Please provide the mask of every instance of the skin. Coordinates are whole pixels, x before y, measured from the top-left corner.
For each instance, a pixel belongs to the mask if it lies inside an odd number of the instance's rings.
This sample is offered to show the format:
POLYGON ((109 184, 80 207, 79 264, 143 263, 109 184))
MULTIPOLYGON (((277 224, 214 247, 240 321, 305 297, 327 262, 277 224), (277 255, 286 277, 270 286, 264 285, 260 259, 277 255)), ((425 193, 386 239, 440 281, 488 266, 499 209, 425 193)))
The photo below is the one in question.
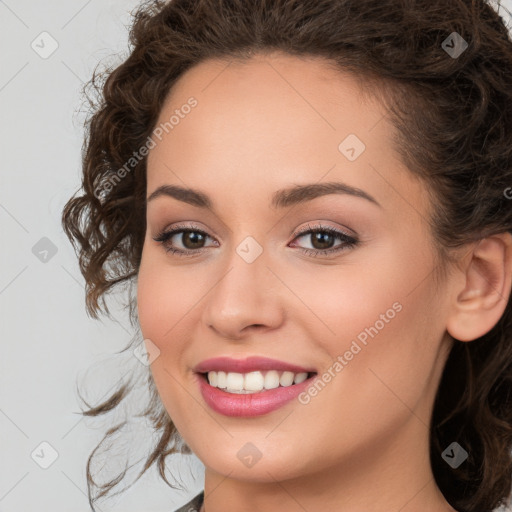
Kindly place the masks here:
MULTIPOLYGON (((147 231, 138 280, 138 308, 141 331, 161 352, 150 367, 162 402, 186 443, 205 465, 205 511, 216 512, 227 510, 277 512, 362 511, 439 512, 454 510, 436 487, 429 461, 429 424, 435 394, 453 338, 467 342, 488 332, 503 314, 510 292, 512 268, 511 235, 501 234, 464 248, 457 267, 436 287, 433 270, 438 269, 427 220, 431 207, 425 188, 402 164, 391 143, 392 128, 380 103, 362 95, 355 78, 329 68, 321 59, 304 59, 276 53, 240 63, 208 60, 186 72, 169 94, 158 121, 164 122, 193 95, 199 104, 149 151, 147 173, 147 197, 160 185, 174 184, 201 190, 211 198, 216 213, 162 195, 147 204, 147 231), (403 307, 387 323, 307 405, 294 400, 274 412, 251 418, 229 418, 210 409, 201 396, 192 367, 207 358, 226 355, 239 359, 256 354, 327 371, 365 328, 372 326, 397 302, 403 307), (294 185, 330 181, 347 183, 373 196, 381 206, 351 195, 329 194, 283 210, 269 207, 274 191, 294 185), (184 221, 207 233, 201 254, 183 258, 170 253, 152 238, 184 221), (300 248, 318 249, 311 235, 293 236, 294 231, 321 223, 356 236, 360 243, 332 255, 307 255, 300 248), (348 134, 355 134, 367 147, 355 161, 349 161, 337 148, 348 134), (235 250, 248 235, 261 245, 263 253, 249 265, 235 250), (249 441, 262 453, 259 462, 248 468, 236 454, 249 441)), ((175 248, 197 250, 188 238, 179 233, 172 240, 175 248)), ((329 247, 341 247, 345 242, 334 237, 329 247)))

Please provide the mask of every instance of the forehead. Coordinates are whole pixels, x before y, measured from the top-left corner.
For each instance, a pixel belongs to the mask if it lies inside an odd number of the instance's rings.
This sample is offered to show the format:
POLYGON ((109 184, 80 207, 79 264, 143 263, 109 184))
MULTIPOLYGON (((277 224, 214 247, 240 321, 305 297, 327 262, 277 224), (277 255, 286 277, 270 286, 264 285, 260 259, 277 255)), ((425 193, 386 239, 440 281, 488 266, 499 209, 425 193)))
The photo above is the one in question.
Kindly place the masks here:
POLYGON ((183 104, 192 96, 198 99, 200 109, 195 109, 194 117, 201 115, 201 121, 218 122, 210 128, 210 134, 214 129, 231 128, 234 133, 237 127, 245 127, 247 120, 252 121, 251 133, 260 128, 262 133, 271 133, 273 125, 277 122, 289 128, 280 134, 283 137, 305 125, 316 131, 323 130, 327 133, 349 128, 362 133, 383 118, 385 111, 381 104, 373 98, 363 79, 334 68, 334 64, 321 58, 291 56, 279 53, 267 55, 257 55, 245 61, 208 60, 200 63, 184 73, 172 88, 162 109, 159 122, 165 122, 170 110, 183 104), (220 124, 219 117, 224 121, 220 124))
POLYGON ((323 59, 294 57, 289 55, 275 54, 255 57, 247 61, 209 60, 201 63, 186 72, 173 87, 162 108, 157 125, 163 126, 174 115, 175 121, 150 152, 148 162, 148 193, 159 185, 184 181, 187 185, 227 194, 236 186, 240 197, 260 191, 266 198, 271 195, 270 191, 288 184, 339 180, 367 191, 383 205, 397 200, 396 194, 423 196, 417 200, 429 207, 422 186, 401 163, 392 145, 393 127, 386 117, 385 107, 365 89, 362 79, 336 69, 323 59), (184 109, 193 97, 197 106, 184 109), (349 159, 351 147, 355 149, 356 159, 349 159))

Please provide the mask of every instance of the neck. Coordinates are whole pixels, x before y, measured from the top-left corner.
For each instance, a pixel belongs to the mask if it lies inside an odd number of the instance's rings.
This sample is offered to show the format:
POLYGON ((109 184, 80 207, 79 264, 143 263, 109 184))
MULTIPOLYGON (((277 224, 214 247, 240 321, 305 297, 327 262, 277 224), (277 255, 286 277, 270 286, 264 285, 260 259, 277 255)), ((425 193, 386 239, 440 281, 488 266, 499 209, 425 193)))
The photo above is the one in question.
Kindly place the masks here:
MULTIPOLYGON (((279 475, 269 463, 258 474, 257 480, 243 480, 223 475, 207 467, 205 471, 205 500, 200 512, 223 512, 227 510, 277 512, 305 512, 324 512, 328 510, 342 510, 346 512, 386 512, 393 509, 402 512, 456 512, 445 499, 436 484, 430 467, 429 450, 429 430, 418 417, 411 415, 410 421, 403 425, 403 430, 398 432, 392 428, 387 436, 364 447, 354 447, 352 454, 344 458, 342 464, 323 466, 317 460, 305 465, 311 467, 311 472, 294 476, 285 480, 279 480, 279 475), (319 465, 315 472, 313 465, 319 465)), ((232 469, 225 474, 233 473, 232 469)))

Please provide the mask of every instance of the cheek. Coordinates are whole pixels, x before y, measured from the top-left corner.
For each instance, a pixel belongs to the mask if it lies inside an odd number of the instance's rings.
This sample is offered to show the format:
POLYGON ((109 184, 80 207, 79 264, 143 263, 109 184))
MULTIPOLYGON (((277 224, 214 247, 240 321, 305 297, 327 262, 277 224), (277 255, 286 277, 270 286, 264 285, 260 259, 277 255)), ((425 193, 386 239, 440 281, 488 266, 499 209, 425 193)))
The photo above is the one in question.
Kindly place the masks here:
POLYGON ((151 265, 147 257, 141 264, 139 271, 137 283, 137 303, 139 322, 143 336, 152 340, 157 344, 164 334, 172 325, 172 317, 176 305, 174 300, 175 294, 171 293, 165 293, 168 283, 168 278, 165 273, 159 272, 156 265, 151 265), (167 315, 163 314, 167 311, 167 315))
POLYGON ((197 283, 183 278, 184 274, 179 267, 170 267, 165 260, 166 254, 160 255, 157 250, 151 249, 143 253, 142 259, 138 274, 137 285, 137 305, 139 322, 143 336, 152 340, 157 346, 172 338, 176 338, 176 330, 192 306, 200 296, 200 291, 197 287, 197 283))
POLYGON ((160 354, 151 365, 151 373, 164 407, 171 417, 179 419, 182 408, 178 405, 186 400, 186 396, 182 396, 183 387, 177 383, 176 370, 173 366, 174 361, 180 361, 181 354, 186 337, 187 325, 183 320, 190 309, 189 300, 183 295, 190 294, 185 287, 182 292, 178 293, 179 288, 183 283, 177 280, 179 275, 179 270, 170 268, 162 259, 160 255, 147 250, 143 255, 137 279, 137 304, 139 324, 144 339, 148 339, 158 347, 160 354))
MULTIPOLYGON (((329 353, 334 357, 349 350, 352 340, 358 338, 362 341, 370 336, 366 330, 377 323, 379 334, 390 330, 389 325, 399 322, 401 304, 410 300, 406 296, 411 290, 411 276, 406 274, 414 272, 399 263, 391 247, 382 245, 378 250, 356 252, 338 266, 320 266, 313 272, 301 272, 293 275, 288 271, 289 282, 296 283, 298 295, 309 311, 302 315, 315 329, 312 339, 327 348, 329 353)), ((297 312, 302 307, 298 303, 297 312)))
POLYGON ((326 354, 324 370, 334 374, 332 390, 337 395, 336 400, 352 408, 362 406, 361 413, 371 404, 376 408, 382 407, 382 403, 394 401, 400 404, 393 392, 407 403, 416 403, 429 382, 429 377, 435 364, 442 328, 435 323, 437 313, 431 281, 426 278, 432 270, 432 263, 428 256, 411 246, 396 251, 392 245, 380 248, 378 256, 368 255, 369 260, 340 270, 337 276, 333 268, 323 276, 318 272, 312 277, 302 280, 303 285, 301 298, 315 316, 311 315, 310 335, 316 346, 326 354), (407 254, 408 265, 403 263, 403 254, 407 254))

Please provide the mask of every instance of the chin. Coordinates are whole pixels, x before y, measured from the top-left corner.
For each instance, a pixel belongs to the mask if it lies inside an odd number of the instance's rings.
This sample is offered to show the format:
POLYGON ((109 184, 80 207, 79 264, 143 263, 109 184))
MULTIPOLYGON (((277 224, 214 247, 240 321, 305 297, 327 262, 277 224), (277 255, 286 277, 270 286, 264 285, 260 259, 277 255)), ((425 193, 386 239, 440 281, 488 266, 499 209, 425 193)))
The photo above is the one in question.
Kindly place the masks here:
POLYGON ((287 458, 276 452, 276 449, 272 449, 273 455, 265 455, 264 450, 259 450, 249 441, 241 443, 241 448, 233 451, 227 450, 214 452, 208 450, 207 457, 201 458, 199 452, 198 455, 204 465, 215 472, 238 480, 262 483, 271 483, 277 480, 285 480, 294 478, 299 476, 307 469, 302 466, 306 464, 302 455, 300 458, 294 457, 287 458))

